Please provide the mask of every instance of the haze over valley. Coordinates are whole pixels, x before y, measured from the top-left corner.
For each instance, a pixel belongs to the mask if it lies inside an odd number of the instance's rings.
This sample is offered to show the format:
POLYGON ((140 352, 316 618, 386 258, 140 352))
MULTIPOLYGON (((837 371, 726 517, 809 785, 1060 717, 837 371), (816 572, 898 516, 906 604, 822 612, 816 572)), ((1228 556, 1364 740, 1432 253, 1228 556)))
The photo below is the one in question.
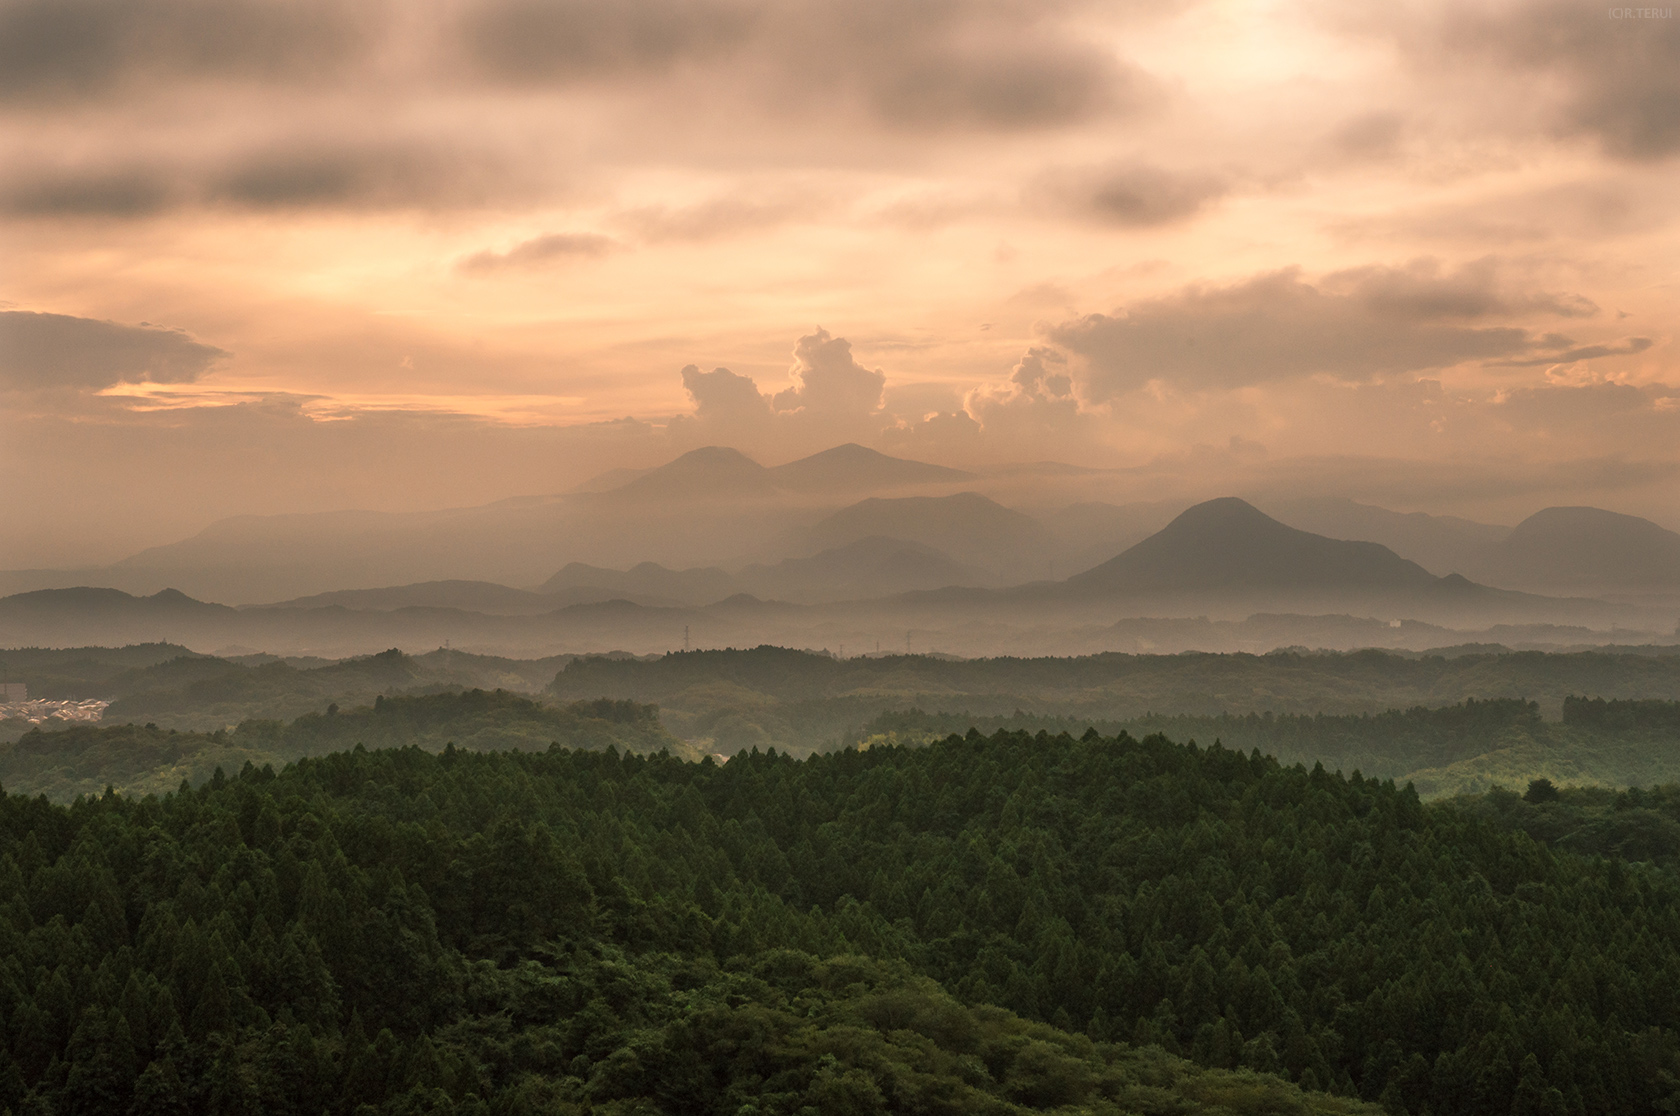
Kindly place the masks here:
POLYGON ((0 1116, 1585 1116, 1680 1112, 1680 26, 1672 10, 1549 0, 1170 0, 0 0, 0 1116))

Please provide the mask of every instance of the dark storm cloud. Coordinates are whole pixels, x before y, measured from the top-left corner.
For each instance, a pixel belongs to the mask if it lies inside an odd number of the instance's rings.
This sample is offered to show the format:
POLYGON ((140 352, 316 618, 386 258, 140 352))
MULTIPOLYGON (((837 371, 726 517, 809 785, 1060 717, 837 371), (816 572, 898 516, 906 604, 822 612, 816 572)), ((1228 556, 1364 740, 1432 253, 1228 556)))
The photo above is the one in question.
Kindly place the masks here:
POLYGON ((762 106, 803 107, 857 100, 880 121, 911 129, 1038 127, 1072 122, 1136 99, 1139 79, 1110 55, 1058 27, 1059 5, 969 0, 824 0, 808 3, 774 3, 761 0, 661 0, 633 5, 614 0, 487 0, 467 15, 460 35, 471 69, 492 81, 556 85, 644 78, 688 65, 710 65, 720 87, 768 81, 773 92, 751 94, 762 106))
POLYGON ((1528 82, 1546 76, 1562 83, 1566 91, 1559 127, 1595 136, 1611 154, 1631 160, 1654 160, 1680 152, 1680 27, 1670 9, 1587 4, 1574 0, 1532 0, 1491 10, 1453 3, 1431 34, 1405 34, 1414 52, 1429 64, 1443 59, 1458 66, 1471 59, 1484 60, 1523 73, 1528 82), (1646 18, 1638 13, 1664 13, 1666 17, 1646 18))
POLYGON ((465 257, 456 264, 457 270, 469 273, 482 273, 511 269, 539 267, 571 259, 599 257, 618 247, 618 242, 604 235, 592 233, 557 233, 544 235, 522 242, 505 252, 483 251, 465 257))
POLYGON ((1126 227, 1146 227, 1164 225, 1188 218, 1228 191, 1225 183, 1214 176, 1176 173, 1144 164, 1132 163, 1091 170, 1053 173, 1042 180, 1036 192, 1052 200, 1057 206, 1103 222, 1126 227))
POLYGON ((0 386, 28 389, 58 387, 97 389, 124 382, 182 383, 197 380, 211 365, 230 354, 196 340, 181 331, 147 325, 133 326, 65 315, 17 311, 0 311, 0 386))
POLYGON ((1426 266, 1412 269, 1369 268, 1339 273, 1314 286, 1293 269, 1260 276, 1229 287, 1194 286, 1169 297, 1140 303, 1114 315, 1092 314, 1050 329, 1049 339, 1083 358, 1087 369, 1086 389, 1094 399, 1109 398, 1157 379, 1184 389, 1226 388, 1324 374, 1353 381, 1451 366, 1468 361, 1509 361, 1571 351, 1574 344, 1566 337, 1505 325, 1472 326, 1469 321, 1512 309, 1494 291, 1490 271, 1432 275, 1426 266))
POLYGON ((338 69, 359 53, 368 41, 364 19, 348 5, 325 0, 8 0, 0 3, 0 98, 52 101, 92 96, 124 87, 136 78, 200 77, 267 80, 316 76, 338 69))

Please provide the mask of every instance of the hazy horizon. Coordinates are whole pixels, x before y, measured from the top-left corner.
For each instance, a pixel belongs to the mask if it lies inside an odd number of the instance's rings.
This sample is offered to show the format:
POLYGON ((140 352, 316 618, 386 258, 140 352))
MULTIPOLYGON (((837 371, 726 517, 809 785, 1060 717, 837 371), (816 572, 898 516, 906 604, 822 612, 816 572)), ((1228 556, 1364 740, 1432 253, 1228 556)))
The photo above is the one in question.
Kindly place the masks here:
MULTIPOLYGON (((0 128, 12 156, 0 176, 0 461, 8 491, 0 568, 97 566, 187 537, 230 515, 445 509, 568 490, 609 469, 649 469, 701 445, 729 445, 770 466, 845 442, 958 469, 1041 461, 1115 470, 1079 500, 1192 502, 1217 496, 1325 497, 1512 525, 1545 506, 1592 505, 1680 527, 1680 379, 1674 362, 1675 156, 1680 153, 1680 35, 1673 20, 1542 0, 1419 3, 1356 13, 1313 3, 785 5, 746 0, 638 4, 463 0, 413 6, 240 3, 212 22, 183 0, 116 6, 83 0, 0 6, 0 128)), ((1020 481, 1000 502, 1019 508, 1065 498, 1020 481)))

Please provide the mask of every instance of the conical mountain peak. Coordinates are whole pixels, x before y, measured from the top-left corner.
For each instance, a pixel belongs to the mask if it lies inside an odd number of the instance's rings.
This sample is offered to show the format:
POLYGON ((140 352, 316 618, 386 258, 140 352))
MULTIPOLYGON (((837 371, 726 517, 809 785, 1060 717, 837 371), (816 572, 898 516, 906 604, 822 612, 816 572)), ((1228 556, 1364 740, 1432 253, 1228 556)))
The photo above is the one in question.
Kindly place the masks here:
POLYGON ((1161 530, 1113 559, 1069 580, 1072 585, 1098 591, 1128 593, 1269 589, 1314 590, 1366 589, 1380 590, 1418 588, 1435 584, 1435 576, 1377 543, 1335 540, 1286 526, 1238 497, 1225 497, 1194 505, 1161 530))

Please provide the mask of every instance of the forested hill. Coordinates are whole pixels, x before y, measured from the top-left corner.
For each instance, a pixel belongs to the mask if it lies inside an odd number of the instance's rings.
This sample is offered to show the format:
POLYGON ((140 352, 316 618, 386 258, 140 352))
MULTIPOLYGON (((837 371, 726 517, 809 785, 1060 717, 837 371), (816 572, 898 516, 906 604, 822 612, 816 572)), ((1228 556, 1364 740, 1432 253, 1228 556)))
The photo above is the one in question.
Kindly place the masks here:
POLYGON ((1217 741, 1241 751, 1258 750, 1287 762, 1322 763, 1329 769, 1413 783, 1424 799, 1484 792, 1500 786, 1520 788, 1539 777, 1566 785, 1616 787, 1680 783, 1680 702, 1565 697, 1560 721, 1542 719, 1537 703, 1508 698, 1358 715, 1295 715, 1147 716, 1123 720, 1098 720, 1022 713, 985 717, 904 709, 880 715, 844 739, 865 748, 881 742, 917 744, 970 728, 1082 733, 1089 726, 1108 734, 1124 731, 1140 737, 1160 732, 1177 741, 1217 741))
POLYGON ((0 1103, 22 1112, 408 1112, 1008 1112, 1059 1107, 1151 1113, 1353 1111, 1318 1088, 1413 1113, 1671 1112, 1680 1099, 1680 885, 1664 869, 1570 856, 1462 808, 1425 808, 1409 790, 1227 751, 1150 739, 972 734, 919 749, 882 747, 799 760, 750 753, 721 766, 594 752, 492 753, 355 750, 139 802, 112 795, 63 808, 14 796, 0 804, 0 1103))
POLYGON ((613 750, 644 754, 664 751, 683 759, 699 759, 701 753, 663 730, 656 707, 606 698, 551 706, 506 691, 472 690, 415 696, 375 697, 370 705, 341 711, 336 704, 289 722, 253 720, 217 732, 181 732, 152 724, 84 725, 53 731, 30 730, 12 745, 0 744, 0 783, 62 802, 114 786, 135 796, 170 791, 184 780, 194 785, 206 781, 218 767, 237 771, 243 764, 282 766, 292 760, 361 746, 371 748, 410 745, 437 752, 452 744, 468 750, 516 749, 543 750, 555 743, 576 750, 613 750))
POLYGON ((1358 714, 1500 697, 1539 701, 1545 714, 1556 717, 1565 696, 1581 694, 1626 699, 1680 699, 1680 654, 1495 652, 1444 656, 1385 652, 1140 655, 1112 653, 1070 658, 952 660, 916 655, 837 659, 833 656, 766 646, 753 649, 673 653, 651 661, 590 656, 570 661, 555 677, 549 691, 562 699, 608 696, 686 707, 722 690, 763 702, 886 701, 889 708, 920 707, 981 714, 1008 713, 1015 709, 1090 717, 1125 718, 1151 713, 1200 714, 1358 714))

